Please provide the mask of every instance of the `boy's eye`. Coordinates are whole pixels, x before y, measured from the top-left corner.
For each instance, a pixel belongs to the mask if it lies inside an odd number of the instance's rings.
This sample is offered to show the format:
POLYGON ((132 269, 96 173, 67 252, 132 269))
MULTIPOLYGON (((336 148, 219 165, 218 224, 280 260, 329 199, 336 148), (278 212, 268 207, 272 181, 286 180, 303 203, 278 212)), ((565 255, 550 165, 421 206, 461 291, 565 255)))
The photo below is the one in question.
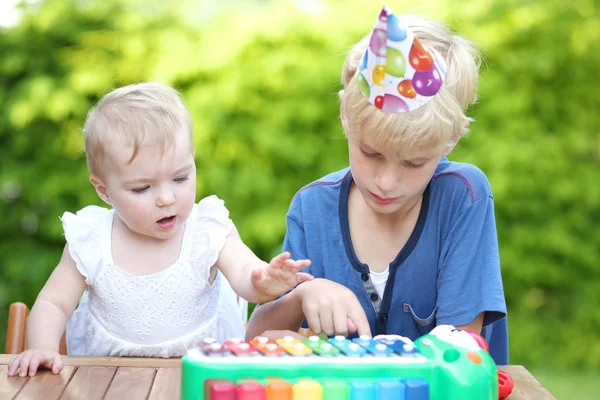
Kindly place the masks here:
POLYGON ((179 182, 179 183, 187 181, 189 179, 187 175, 185 176, 179 177, 174 179, 175 182, 179 182))
POLYGON ((379 156, 379 153, 374 153, 366 151, 362 149, 361 148, 361 152, 364 156, 369 157, 375 157, 379 156))
POLYGON ((426 164, 424 163, 420 164, 416 164, 411 162, 406 161, 405 164, 408 168, 412 168, 416 169, 421 168, 426 164))
POLYGON ((146 192, 150 187, 151 186, 147 185, 142 187, 132 189, 132 192, 138 194, 140 194, 146 192))

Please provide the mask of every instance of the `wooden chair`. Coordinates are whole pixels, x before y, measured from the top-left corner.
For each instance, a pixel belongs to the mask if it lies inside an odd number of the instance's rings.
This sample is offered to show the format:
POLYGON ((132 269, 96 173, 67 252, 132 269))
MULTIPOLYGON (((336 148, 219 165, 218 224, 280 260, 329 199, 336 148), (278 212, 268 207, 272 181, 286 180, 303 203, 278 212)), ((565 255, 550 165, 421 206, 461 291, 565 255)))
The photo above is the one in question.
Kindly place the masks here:
MULTIPOLYGON (((17 302, 11 304, 9 308, 8 323, 5 348, 5 354, 19 354, 27 348, 26 343, 26 321, 29 314, 29 308, 23 303, 17 302)), ((59 347, 59 354, 63 355, 67 355, 66 338, 63 333, 59 347)))
MULTIPOLYGON (((29 314, 29 308, 23 303, 17 302, 11 304, 9 310, 5 350, 5 354, 19 354, 27 348, 25 339, 26 337, 26 321, 29 314)), ((63 355, 67 355, 66 338, 64 334, 63 335, 60 342, 59 350, 59 354, 63 355)), ((305 336, 315 335, 310 329, 300 328, 299 333, 305 336)), ((246 306, 246 316, 247 314, 247 304, 246 306)))

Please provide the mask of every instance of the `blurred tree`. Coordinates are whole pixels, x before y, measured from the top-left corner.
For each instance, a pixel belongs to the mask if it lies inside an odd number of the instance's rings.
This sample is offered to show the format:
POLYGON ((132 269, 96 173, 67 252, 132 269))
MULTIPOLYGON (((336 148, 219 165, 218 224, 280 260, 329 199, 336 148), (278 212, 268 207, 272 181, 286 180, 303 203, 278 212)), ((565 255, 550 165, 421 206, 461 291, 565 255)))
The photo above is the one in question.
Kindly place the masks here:
MULTIPOLYGON (((359 0, 218 2, 186 0, 175 4, 157 1, 48 0, 24 6, 25 18, 20 25, 0 33, 0 210, 4 218, 0 226, 0 340, 2 344, 8 303, 21 300, 31 305, 60 255, 64 242, 59 216, 92 203, 100 204, 89 182, 82 151, 81 127, 90 106, 113 87, 145 80, 157 80, 175 85, 182 93, 195 121, 199 198, 214 193, 224 199, 245 241, 264 259, 279 251, 285 229, 285 212, 294 193, 305 184, 347 164, 346 144, 338 120, 339 77, 346 49, 371 29, 379 7, 359 0)), ((489 176, 495 196, 503 272, 510 318, 512 362, 529 366, 551 364, 567 367, 600 367, 600 314, 596 309, 600 272, 597 263, 600 257, 599 122, 595 112, 600 100, 593 84, 600 57, 598 6, 592 1, 521 0, 464 2, 426 1, 427 8, 416 8, 406 0, 390 4, 396 12, 415 11, 438 17, 481 46, 486 59, 480 86, 480 102, 471 112, 477 121, 451 157, 479 165, 489 176)))

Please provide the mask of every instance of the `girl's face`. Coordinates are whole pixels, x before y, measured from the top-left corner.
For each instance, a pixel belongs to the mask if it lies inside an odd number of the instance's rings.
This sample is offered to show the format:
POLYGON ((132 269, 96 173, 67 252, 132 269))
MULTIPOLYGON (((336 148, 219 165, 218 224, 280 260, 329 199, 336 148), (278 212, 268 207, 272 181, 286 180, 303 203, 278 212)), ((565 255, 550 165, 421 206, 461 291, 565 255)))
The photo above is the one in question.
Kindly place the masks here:
POLYGON ((163 149, 162 145, 141 146, 134 160, 128 163, 133 151, 133 146, 111 145, 105 153, 106 160, 103 179, 92 175, 91 180, 101 198, 113 206, 116 215, 131 232, 146 237, 162 240, 173 237, 184 225, 192 210, 195 201, 196 187, 196 170, 189 136, 183 132, 178 132, 173 145, 163 149))
POLYGON ((418 201, 425 190, 443 154, 441 150, 417 150, 411 153, 410 158, 399 159, 393 149, 383 147, 377 144, 365 134, 360 137, 348 135, 349 152, 350 164, 354 182, 361 194, 366 204, 374 211, 381 214, 393 214, 411 207, 418 201))

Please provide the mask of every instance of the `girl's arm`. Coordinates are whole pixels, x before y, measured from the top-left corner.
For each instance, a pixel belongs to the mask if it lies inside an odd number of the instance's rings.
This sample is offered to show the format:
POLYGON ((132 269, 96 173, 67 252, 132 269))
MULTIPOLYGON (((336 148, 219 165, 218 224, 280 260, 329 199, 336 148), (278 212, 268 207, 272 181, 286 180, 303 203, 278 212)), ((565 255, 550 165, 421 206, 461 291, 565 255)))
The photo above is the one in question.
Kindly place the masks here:
POLYGON ((270 301, 278 296, 286 293, 300 283, 312 279, 311 275, 298 272, 310 265, 310 260, 291 260, 289 253, 285 252, 277 256, 269 263, 262 261, 245 245, 234 227, 228 236, 216 262, 217 267, 222 271, 236 293, 250 302, 263 303, 270 301))
POLYGON ((13 358, 9 363, 8 374, 13 376, 20 367, 20 375, 25 376, 29 372, 30 377, 35 374, 39 365, 51 368, 53 373, 58 373, 62 367, 58 353, 60 340, 64 332, 67 321, 75 309, 86 287, 85 279, 77 269, 76 265, 69 252, 68 243, 64 249, 61 259, 39 294, 27 320, 26 338, 28 350, 13 358))

